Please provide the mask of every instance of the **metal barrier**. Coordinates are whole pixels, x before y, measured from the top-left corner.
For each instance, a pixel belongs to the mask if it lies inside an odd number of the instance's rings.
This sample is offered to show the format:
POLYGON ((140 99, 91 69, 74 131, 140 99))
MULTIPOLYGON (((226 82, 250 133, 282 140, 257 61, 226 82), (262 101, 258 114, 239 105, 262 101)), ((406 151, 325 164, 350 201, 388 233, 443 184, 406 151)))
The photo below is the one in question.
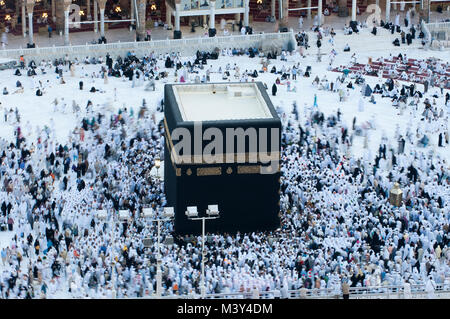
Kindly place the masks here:
MULTIPOLYGON (((411 294, 406 297, 403 286, 383 286, 361 287, 353 287, 349 288, 349 299, 403 299, 407 298, 416 299, 424 299, 428 298, 428 293, 426 292, 424 283, 423 284, 411 285, 411 294)), ((339 289, 333 288, 311 289, 288 290, 288 299, 342 299, 342 291, 339 289)), ((233 293, 225 293, 207 294, 205 299, 253 299, 253 292, 235 292, 233 293)), ((436 284, 434 295, 435 299, 450 299, 450 285, 436 284)), ((273 299, 276 295, 280 295, 279 291, 264 291, 259 293, 259 299, 273 299)), ((200 296, 180 295, 162 296, 162 298, 175 299, 200 298, 200 296)), ((151 296, 150 298, 155 298, 155 296, 151 296)))
POLYGON ((265 33, 247 35, 236 35, 205 38, 194 38, 137 42, 122 42, 106 44, 90 44, 73 46, 49 47, 41 47, 26 49, 0 50, 0 57, 16 59, 23 55, 25 59, 46 59, 62 58, 67 54, 70 58, 87 56, 92 57, 104 56, 108 53, 115 55, 124 55, 129 52, 133 52, 140 57, 153 51, 155 54, 162 54, 174 52, 179 52, 183 56, 189 56, 195 54, 196 50, 206 51, 210 51, 216 48, 222 49, 227 48, 238 48, 261 47, 264 42, 271 42, 276 45, 281 43, 283 49, 287 49, 290 41, 295 49, 296 43, 293 32, 265 33))
POLYGON ((450 30, 450 22, 436 22, 434 23, 425 23, 427 27, 430 31, 441 30, 450 30))
POLYGON ((425 39, 427 43, 431 49, 441 49, 450 47, 450 40, 449 36, 450 30, 450 22, 425 23, 423 20, 421 24, 423 31, 425 35, 425 39))

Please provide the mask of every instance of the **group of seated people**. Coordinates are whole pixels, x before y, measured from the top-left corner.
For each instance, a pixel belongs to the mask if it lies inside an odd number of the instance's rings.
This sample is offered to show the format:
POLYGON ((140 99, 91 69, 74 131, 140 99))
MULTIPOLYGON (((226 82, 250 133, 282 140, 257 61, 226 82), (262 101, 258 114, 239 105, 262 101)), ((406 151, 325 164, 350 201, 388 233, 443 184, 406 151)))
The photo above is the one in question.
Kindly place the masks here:
POLYGON ((196 52, 196 58, 194 62, 194 64, 207 64, 207 60, 209 59, 213 60, 217 60, 220 52, 219 50, 213 50, 212 52, 202 51, 201 52, 199 51, 196 52))
POLYGON ((101 57, 98 58, 94 57, 89 57, 87 56, 84 60, 84 64, 88 65, 89 64, 102 64, 103 62, 103 58, 101 57))
POLYGON ((368 64, 367 64, 364 69, 364 71, 365 71, 367 75, 376 76, 378 76, 378 72, 376 70, 372 69, 372 67, 368 64))
MULTIPOLYGON (((31 62, 29 68, 27 71, 27 76, 36 76, 37 74, 35 70, 36 68, 36 66, 31 64, 31 62)), ((15 73, 13 74, 16 76, 20 76, 23 74, 20 71, 20 69, 16 69, 15 73)), ((33 63, 35 62, 33 61, 32 61, 33 63)))
POLYGON ((234 49, 229 48, 227 49, 222 49, 222 56, 242 56, 246 55, 252 58, 256 56, 261 56, 262 52, 256 47, 251 47, 247 49, 232 48, 234 49))
MULTIPOLYGON (((287 70, 284 66, 280 69, 282 70, 277 70, 276 66, 273 66, 270 71, 270 73, 276 74, 280 74, 281 76, 281 80, 283 80, 290 79, 291 75, 291 73, 296 75, 298 74, 304 77, 310 77, 311 71, 311 66, 307 66, 307 67, 304 73, 303 72, 301 68, 294 66, 292 68, 287 68, 287 70)), ((295 79, 294 76, 293 79, 295 79)))
POLYGON ((301 46, 306 48, 306 50, 309 46, 308 44, 309 38, 306 32, 303 31, 302 33, 299 33, 295 35, 295 38, 298 46, 301 46))
POLYGON ((359 33, 358 24, 351 21, 349 25, 347 26, 346 24, 344 27, 344 34, 346 35, 350 35, 354 33, 359 33))
POLYGON ((311 84, 319 90, 324 90, 328 91, 331 90, 330 82, 328 80, 326 76, 325 74, 324 76, 321 80, 317 75, 311 84))
POLYGON ((396 38, 393 42, 394 46, 400 46, 400 42, 399 38, 396 38))

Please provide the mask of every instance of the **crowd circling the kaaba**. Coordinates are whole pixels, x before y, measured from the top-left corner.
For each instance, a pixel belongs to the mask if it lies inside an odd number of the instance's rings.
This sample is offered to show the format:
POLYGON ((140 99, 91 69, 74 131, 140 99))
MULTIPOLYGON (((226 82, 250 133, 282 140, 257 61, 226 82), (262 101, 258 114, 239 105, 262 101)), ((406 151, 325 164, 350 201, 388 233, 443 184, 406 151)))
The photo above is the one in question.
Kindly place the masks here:
MULTIPOLYGON (((281 164, 280 229, 270 232, 223 234, 208 234, 206 242, 206 292, 211 293, 246 292, 256 299, 262 291, 271 291, 274 297, 288 298, 288 290, 300 290, 305 297, 307 290, 328 288, 340 296, 344 285, 352 287, 409 286, 422 283, 431 297, 437 284, 450 290, 450 192, 449 160, 437 154, 430 156, 426 147, 430 139, 436 139, 437 147, 449 147, 448 128, 448 91, 441 91, 401 88, 395 80, 380 79, 380 83, 398 111, 409 112, 419 123, 420 129, 397 128, 395 141, 384 136, 373 159, 368 149, 362 159, 351 155, 353 140, 362 134, 367 145, 368 131, 380 129, 375 120, 359 124, 355 115, 351 128, 344 123, 342 110, 327 117, 319 110, 317 98, 301 112, 296 104, 288 111, 278 106, 277 111, 283 123, 281 164), (403 201, 399 207, 390 204, 389 193, 395 182, 403 189, 403 201)), ((14 234, 6 247, 1 249, 0 298, 119 298, 152 296, 156 290, 156 226, 141 216, 143 207, 151 207, 158 211, 166 206, 163 181, 150 172, 164 149, 164 126, 158 118, 164 108, 164 101, 150 108, 144 99, 141 105, 117 110, 94 111, 89 101, 85 108, 73 104, 78 122, 67 143, 58 143, 53 125, 39 129, 37 139, 31 140, 29 123, 21 121, 20 112, 5 104, 3 124, 14 126, 15 140, 0 139, 0 227, 14 234), (98 219, 95 212, 103 209, 110 211, 127 210, 131 213, 131 221, 120 223, 98 219), (153 238, 153 246, 144 248, 143 238, 153 238)), ((67 57, 48 62, 23 64, 23 69, 34 70, 42 94, 46 94, 46 84, 39 81, 41 74, 55 71, 56 85, 84 66, 95 64, 100 78, 116 77, 154 91, 155 83, 171 81, 193 83, 209 82, 211 72, 219 72, 223 80, 252 81, 262 73, 271 75, 273 97, 292 80, 310 81, 310 77, 318 77, 311 85, 314 89, 327 90, 342 99, 358 78, 363 79, 365 75, 342 74, 332 83, 300 63, 303 52, 263 52, 261 48, 230 49, 198 53, 186 59, 175 53, 163 55, 149 54, 141 58, 130 52, 126 57, 71 59, 67 57), (239 55, 263 60, 259 69, 245 71, 229 63, 218 69, 207 66, 225 57, 239 55), (284 62, 281 68, 269 67, 270 60, 284 62)), ((176 236, 172 222, 162 222, 162 240, 174 235, 174 244, 161 245, 163 295, 199 296, 201 289, 201 236, 176 236)), ((66 109, 66 102, 55 101, 55 113, 66 109)), ((370 95, 377 99, 383 93, 375 91, 370 95)), ((306 43, 303 35, 297 39, 306 43)), ((77 89, 83 90, 83 80, 77 89)))

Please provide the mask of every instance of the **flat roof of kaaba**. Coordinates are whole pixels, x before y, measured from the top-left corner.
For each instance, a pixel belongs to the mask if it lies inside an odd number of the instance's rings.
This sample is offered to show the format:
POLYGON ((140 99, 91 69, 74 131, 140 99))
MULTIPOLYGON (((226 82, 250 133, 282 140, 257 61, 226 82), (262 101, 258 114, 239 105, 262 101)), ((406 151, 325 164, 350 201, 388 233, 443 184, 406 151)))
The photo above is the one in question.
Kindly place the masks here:
POLYGON ((255 81, 251 83, 221 83, 199 84, 187 84, 173 85, 173 90, 183 121, 210 121, 233 120, 258 119, 271 119, 273 116, 255 81))

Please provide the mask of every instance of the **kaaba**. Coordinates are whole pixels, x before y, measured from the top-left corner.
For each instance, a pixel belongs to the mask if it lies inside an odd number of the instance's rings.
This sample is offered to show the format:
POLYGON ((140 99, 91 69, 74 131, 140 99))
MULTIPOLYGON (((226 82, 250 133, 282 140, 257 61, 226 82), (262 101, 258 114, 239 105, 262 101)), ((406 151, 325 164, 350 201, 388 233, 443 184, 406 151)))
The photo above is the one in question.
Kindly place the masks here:
POLYGON ((228 233, 276 230, 280 225, 279 213, 280 187, 281 122, 273 106, 264 86, 261 82, 246 83, 167 84, 165 85, 164 100, 165 149, 164 154, 164 189, 168 206, 174 207, 175 215, 175 233, 182 235, 196 235, 201 233, 202 228, 201 221, 190 221, 185 213, 188 206, 196 206, 200 217, 205 216, 208 205, 219 205, 219 218, 205 222, 206 232, 228 233))

